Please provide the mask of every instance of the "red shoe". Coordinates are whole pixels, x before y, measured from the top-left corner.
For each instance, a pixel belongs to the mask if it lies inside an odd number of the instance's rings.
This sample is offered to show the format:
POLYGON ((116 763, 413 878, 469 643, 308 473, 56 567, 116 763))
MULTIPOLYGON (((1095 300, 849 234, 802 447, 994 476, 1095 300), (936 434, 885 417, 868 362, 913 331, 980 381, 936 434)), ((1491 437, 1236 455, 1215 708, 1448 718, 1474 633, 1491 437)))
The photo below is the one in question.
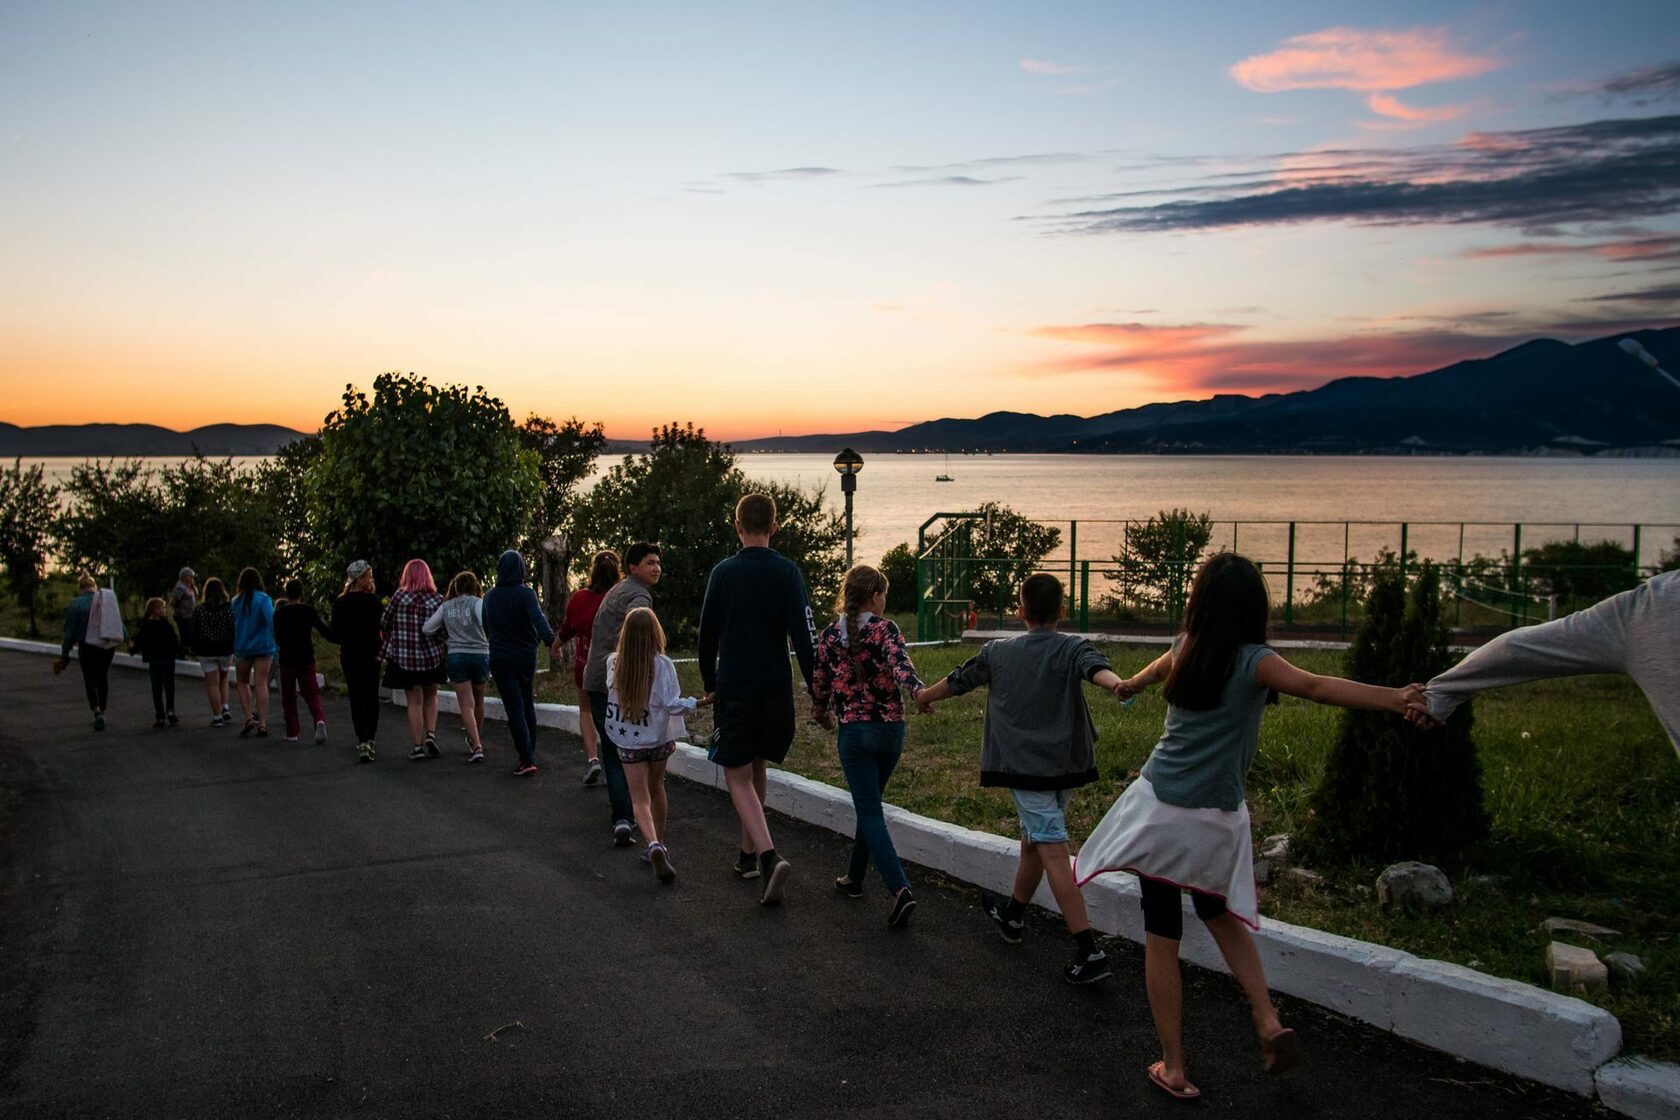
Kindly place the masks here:
POLYGON ((513 772, 513 776, 528 776, 533 775, 538 772, 538 768, 534 762, 522 762, 516 766, 513 772))

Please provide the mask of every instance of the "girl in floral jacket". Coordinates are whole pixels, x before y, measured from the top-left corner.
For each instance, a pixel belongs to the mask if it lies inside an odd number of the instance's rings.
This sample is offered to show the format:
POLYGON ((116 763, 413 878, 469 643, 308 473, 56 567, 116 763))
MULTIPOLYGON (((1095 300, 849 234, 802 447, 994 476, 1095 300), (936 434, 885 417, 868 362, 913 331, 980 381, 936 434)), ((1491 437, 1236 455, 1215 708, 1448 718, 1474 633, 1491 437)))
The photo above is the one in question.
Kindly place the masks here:
POLYGON ((885 822, 882 801, 884 789, 902 754, 905 731, 902 689, 914 696, 922 687, 896 624, 882 617, 889 583, 878 570, 861 564, 847 572, 836 607, 838 616, 819 636, 813 685, 816 719, 826 727, 838 718, 838 751, 856 809, 856 833, 848 872, 836 880, 836 888, 849 898, 863 897, 863 879, 871 857, 893 898, 887 924, 896 929, 907 925, 916 903, 885 822))

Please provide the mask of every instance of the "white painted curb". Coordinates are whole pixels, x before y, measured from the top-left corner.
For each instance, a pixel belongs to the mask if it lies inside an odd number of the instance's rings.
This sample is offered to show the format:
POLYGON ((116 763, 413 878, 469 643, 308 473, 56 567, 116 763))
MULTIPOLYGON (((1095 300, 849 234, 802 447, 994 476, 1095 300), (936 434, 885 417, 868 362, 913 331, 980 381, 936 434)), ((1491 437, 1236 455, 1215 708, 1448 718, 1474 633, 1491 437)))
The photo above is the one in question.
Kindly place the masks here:
POLYGON ((1609 1108, 1638 1120, 1674 1120, 1680 1116, 1680 1066, 1665 1063, 1649 1062, 1636 1058, 1615 1061, 1601 1068, 1597 1074, 1597 1086, 1600 1101, 1609 1108))
MULTIPOLYGON (((53 643, 7 638, 0 638, 0 650, 4 650, 49 656, 55 658, 59 655, 61 646, 53 643)), ((197 659, 176 661, 176 677, 188 677, 203 678, 205 674, 197 659)), ((146 671, 147 665, 138 655, 118 653, 113 657, 113 666, 146 671)), ((270 692, 279 690, 277 662, 270 671, 270 692)), ((317 686, 324 686, 326 678, 317 672, 317 686)), ((72 647, 71 660, 77 660, 79 651, 72 647)), ((230 685, 235 671, 229 667, 230 685)))
MULTIPOLYGON (((1255 935, 1271 988, 1470 1061, 1585 1096, 1597 1094, 1606 1105, 1633 1117, 1680 1120, 1680 1067, 1635 1059, 1612 1062, 1621 1047, 1621 1027, 1613 1015, 1583 1000, 1373 944, 1269 919, 1255 935)), ((888 805, 884 811, 896 847, 904 859, 999 893, 1010 889, 1020 847, 1015 840, 956 826, 888 805)), ((783 770, 769 770, 768 805, 776 811, 848 836, 854 835, 855 816, 848 792, 783 770)), ((1125 874, 1102 874, 1083 891, 1094 927, 1103 933, 1143 941, 1137 879, 1125 874)), ((695 746, 680 742, 668 765, 670 773, 712 788, 725 789, 724 771, 695 746)), ((1201 921, 1186 921, 1182 957, 1202 967, 1225 972, 1224 963, 1201 921)), ((577 734, 580 712, 574 705, 536 704, 538 725, 577 734)), ((0 638, 0 648, 57 655, 57 645, 0 638)), ((449 686, 439 686, 439 710, 458 714, 458 700, 449 686)), ((1059 911, 1046 883, 1032 901, 1049 911, 1059 911)), ((506 720, 500 699, 486 699, 486 719, 506 720)), ((404 693, 391 694, 393 704, 407 706, 404 693)), ((182 662, 183 671, 197 670, 197 664, 182 662)))

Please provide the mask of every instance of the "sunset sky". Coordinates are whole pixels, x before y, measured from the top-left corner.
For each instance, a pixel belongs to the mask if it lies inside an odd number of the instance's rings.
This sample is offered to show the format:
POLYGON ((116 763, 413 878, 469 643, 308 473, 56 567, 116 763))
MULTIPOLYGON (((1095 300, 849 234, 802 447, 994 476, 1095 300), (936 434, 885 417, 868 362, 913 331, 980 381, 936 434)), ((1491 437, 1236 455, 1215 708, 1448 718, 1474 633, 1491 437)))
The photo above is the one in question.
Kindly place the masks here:
POLYGON ((634 439, 660 420, 693 420, 722 438, 882 427, 1001 409, 1089 414, 1159 400, 1310 387, 1338 375, 1415 373, 1543 334, 1572 340, 1680 321, 1680 20, 1673 3, 1277 3, 1220 6, 1116 4, 282 4, 9 3, 0 8, 0 420, 23 424, 142 420, 178 428, 225 420, 315 428, 346 385, 394 368, 491 389, 515 411, 604 420, 611 435, 634 439))

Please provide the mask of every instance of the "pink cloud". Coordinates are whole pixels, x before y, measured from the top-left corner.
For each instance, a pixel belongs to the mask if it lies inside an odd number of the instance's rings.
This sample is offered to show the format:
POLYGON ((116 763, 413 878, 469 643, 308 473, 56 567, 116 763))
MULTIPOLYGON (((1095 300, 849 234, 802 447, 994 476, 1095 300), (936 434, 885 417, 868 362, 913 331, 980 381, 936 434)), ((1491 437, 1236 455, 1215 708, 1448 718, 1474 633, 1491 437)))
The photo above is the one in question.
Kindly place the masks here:
POLYGON ((1605 242, 1522 242, 1505 245, 1473 248, 1464 251, 1460 256, 1472 260, 1541 256, 1574 256, 1593 255, 1609 261, 1648 261, 1680 259, 1680 235, 1660 235, 1605 242))
POLYGON ((1470 111, 1470 106, 1465 104, 1425 108, 1411 106, 1390 95, 1382 93, 1371 93, 1367 99, 1367 107, 1377 114, 1397 120, 1420 125, 1450 121, 1460 118, 1470 111))
POLYGON ((1090 74, 1096 72, 1094 67, 1058 63, 1048 60, 1024 58, 1018 62, 1019 69, 1030 74, 1061 76, 1090 74))
POLYGON ((1230 68, 1231 75, 1247 88, 1260 93, 1302 89, 1343 89, 1364 92, 1400 90, 1426 84, 1474 77, 1500 67, 1504 62, 1488 54, 1462 53, 1450 45, 1446 29, 1425 27, 1399 31, 1337 27, 1289 38, 1277 49, 1242 60, 1230 68))
POLYGON ((1346 375, 1385 378, 1411 375, 1443 367, 1462 360, 1489 356, 1537 334, 1584 336, 1613 333, 1631 325, 1624 317, 1560 319, 1548 322, 1507 321, 1509 312, 1487 312, 1437 320, 1426 316, 1416 329, 1363 329, 1345 335, 1285 340, 1252 337, 1249 328, 1233 324, 1148 325, 1137 323, 1102 323, 1041 327, 1032 332, 1037 337, 1085 345, 1085 352, 1056 357, 1021 372, 1030 378, 1106 371, 1130 373, 1154 390, 1168 396, 1194 397, 1222 391, 1287 392, 1315 387, 1346 375))

